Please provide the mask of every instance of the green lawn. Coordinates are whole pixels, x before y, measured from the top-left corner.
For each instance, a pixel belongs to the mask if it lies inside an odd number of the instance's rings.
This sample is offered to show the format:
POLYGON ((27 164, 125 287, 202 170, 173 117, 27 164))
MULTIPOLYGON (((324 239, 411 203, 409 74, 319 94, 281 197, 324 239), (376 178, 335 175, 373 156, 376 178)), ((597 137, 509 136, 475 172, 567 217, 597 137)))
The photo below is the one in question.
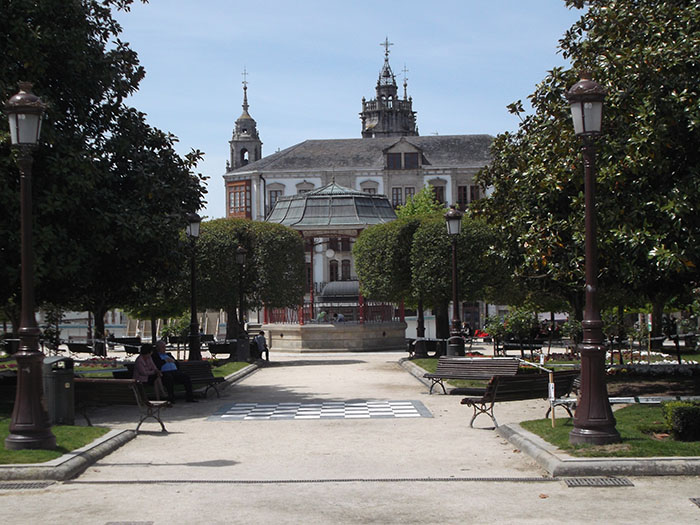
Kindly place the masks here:
POLYGON ((215 377, 225 377, 244 368, 250 364, 246 362, 226 362, 220 366, 213 367, 212 372, 215 377))
POLYGON ((10 416, 4 412, 0 417, 0 464, 20 464, 41 463, 55 459, 66 453, 84 446, 107 433, 110 429, 101 427, 75 426, 53 426, 51 429, 56 438, 58 448, 54 450, 7 450, 4 446, 5 439, 9 434, 10 416))
POLYGON ((586 457, 605 457, 700 456, 700 442, 683 442, 675 441, 666 433, 660 405, 631 405, 615 411, 616 427, 622 438, 622 443, 601 446, 585 445, 571 445, 568 440, 569 433, 573 428, 572 418, 558 419, 554 429, 551 425, 551 420, 545 419, 524 422, 520 425, 527 430, 536 434, 560 449, 575 456, 586 457))

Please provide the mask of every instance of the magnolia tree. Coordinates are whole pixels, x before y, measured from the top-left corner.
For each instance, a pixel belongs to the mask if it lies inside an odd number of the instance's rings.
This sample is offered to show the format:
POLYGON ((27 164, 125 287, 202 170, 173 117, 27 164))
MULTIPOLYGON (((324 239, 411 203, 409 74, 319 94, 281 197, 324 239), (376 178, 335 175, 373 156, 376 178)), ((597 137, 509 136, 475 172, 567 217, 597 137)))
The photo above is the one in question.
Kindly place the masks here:
POLYGON ((479 202, 479 213, 498 229, 507 241, 499 250, 522 287, 565 301, 580 319, 584 284, 583 164, 580 144, 574 134, 564 93, 579 79, 579 71, 585 69, 607 90, 602 137, 598 140, 596 204, 597 209, 601 303, 616 306, 650 302, 653 306, 654 334, 659 333, 663 307, 674 297, 681 296, 697 284, 700 261, 700 224, 697 220, 700 194, 697 190, 700 161, 700 96, 700 70, 696 65, 700 44, 700 5, 696 2, 630 2, 626 0, 567 0, 568 6, 587 9, 560 42, 560 50, 575 66, 570 70, 554 68, 529 97, 533 112, 526 114, 519 100, 508 109, 522 118, 517 132, 497 135, 492 150, 493 162, 478 175, 482 186, 492 188, 492 196, 479 202))

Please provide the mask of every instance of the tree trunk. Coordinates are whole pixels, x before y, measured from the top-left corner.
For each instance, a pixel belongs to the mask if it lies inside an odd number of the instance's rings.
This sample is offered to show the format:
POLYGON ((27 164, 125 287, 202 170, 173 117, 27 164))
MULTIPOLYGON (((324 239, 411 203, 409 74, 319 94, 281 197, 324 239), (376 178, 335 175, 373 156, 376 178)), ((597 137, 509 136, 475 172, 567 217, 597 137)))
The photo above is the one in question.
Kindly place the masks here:
POLYGON ((155 317, 151 317, 150 321, 151 325, 151 340, 154 345, 157 341, 157 320, 155 317))
POLYGON ((445 339, 449 338, 450 331, 449 326, 448 304, 449 303, 445 302, 438 305, 435 310, 436 337, 439 339, 445 339))
POLYGON ((652 319, 651 336, 652 340, 651 344, 652 348, 657 350, 661 348, 663 343, 661 337, 663 336, 662 329, 663 310, 665 305, 665 298, 657 296, 652 299, 652 319))
POLYGON ((233 307, 225 310, 227 318, 226 329, 226 339, 229 340, 237 339, 239 331, 239 326, 237 318, 237 308, 233 307))
POLYGON ((423 302, 422 297, 418 300, 417 311, 417 325, 416 332, 417 338, 425 338, 425 327, 423 306, 423 302))
POLYGON ((94 355, 106 357, 106 346, 104 340, 105 328, 104 317, 107 309, 101 306, 96 306, 93 311, 94 321, 94 338, 95 340, 94 355))

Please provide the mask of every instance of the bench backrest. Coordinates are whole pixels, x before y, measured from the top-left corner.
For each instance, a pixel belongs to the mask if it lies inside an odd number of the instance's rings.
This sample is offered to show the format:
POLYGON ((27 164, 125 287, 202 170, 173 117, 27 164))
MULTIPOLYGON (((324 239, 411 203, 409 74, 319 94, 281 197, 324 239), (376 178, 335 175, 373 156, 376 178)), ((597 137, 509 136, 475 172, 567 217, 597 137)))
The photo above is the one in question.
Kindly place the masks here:
POLYGON ((439 358, 436 370, 435 375, 448 375, 456 378, 471 379, 489 379, 495 376, 511 376, 517 373, 519 366, 518 360, 513 358, 472 358, 444 356, 439 358))
POLYGON ((212 371, 210 363, 206 361, 185 361, 181 362, 178 362, 178 369, 189 376, 192 381, 211 379, 214 377, 212 371))
POLYGON ((93 347, 85 343, 67 343, 68 348, 70 352, 75 353, 93 353, 93 347))
POLYGON ((80 404, 97 405, 125 404, 130 405, 135 404, 135 400, 134 393, 130 387, 134 383, 133 379, 112 379, 88 378, 74 377, 75 401, 80 404))
MULTIPOLYGON (((490 399, 492 395, 496 401, 506 401, 545 398, 549 396, 549 373, 533 373, 513 376, 496 376, 489 383, 483 398, 490 399)), ((566 371, 554 372, 555 397, 562 397, 568 395, 571 391, 575 380, 581 373, 577 370, 568 370, 566 371)))
POLYGON ((144 384, 140 382, 133 381, 131 385, 136 401, 138 405, 141 409, 145 409, 146 407, 153 406, 148 398, 144 384))

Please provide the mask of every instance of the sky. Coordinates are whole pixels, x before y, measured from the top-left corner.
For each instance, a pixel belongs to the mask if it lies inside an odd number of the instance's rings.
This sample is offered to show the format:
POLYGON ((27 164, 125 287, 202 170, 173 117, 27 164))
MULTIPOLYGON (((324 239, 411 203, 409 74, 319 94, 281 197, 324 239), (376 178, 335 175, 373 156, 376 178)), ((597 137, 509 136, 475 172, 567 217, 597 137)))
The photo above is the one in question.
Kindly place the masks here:
POLYGON ((582 13, 566 8, 564 0, 381 0, 255 0, 150 0, 149 4, 134 3, 130 12, 114 13, 123 30, 121 37, 137 54, 147 73, 138 92, 127 102, 146 114, 150 125, 178 136, 177 150, 181 155, 197 148, 206 154, 196 170, 207 176, 207 206, 199 214, 209 219, 225 216, 225 195, 223 178, 235 121, 241 114, 243 70, 247 71, 249 114, 256 120, 265 156, 308 139, 340 139, 361 137, 361 98, 374 99, 377 79, 384 61, 384 39, 391 41, 389 60, 401 92, 405 68, 420 135, 496 134, 517 129, 519 119, 506 111, 507 104, 526 99, 554 66, 569 66, 558 51, 558 41, 582 13))

